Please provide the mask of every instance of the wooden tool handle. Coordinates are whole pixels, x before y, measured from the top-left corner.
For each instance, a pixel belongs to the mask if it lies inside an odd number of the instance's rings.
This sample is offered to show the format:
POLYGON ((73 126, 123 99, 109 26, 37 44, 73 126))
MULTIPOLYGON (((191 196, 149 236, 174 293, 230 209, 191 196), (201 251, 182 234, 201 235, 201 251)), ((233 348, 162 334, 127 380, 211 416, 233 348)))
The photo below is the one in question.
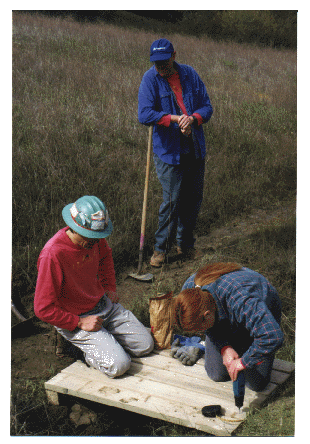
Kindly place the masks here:
POLYGON ((147 202, 148 190, 149 178, 150 164, 151 154, 152 140, 153 126, 150 126, 149 129, 148 142, 147 157, 146 172, 145 181, 144 196, 143 203, 142 218, 141 229, 140 242, 139 255, 138 274, 141 270, 142 266, 142 255, 144 243, 145 232, 146 218, 147 202))

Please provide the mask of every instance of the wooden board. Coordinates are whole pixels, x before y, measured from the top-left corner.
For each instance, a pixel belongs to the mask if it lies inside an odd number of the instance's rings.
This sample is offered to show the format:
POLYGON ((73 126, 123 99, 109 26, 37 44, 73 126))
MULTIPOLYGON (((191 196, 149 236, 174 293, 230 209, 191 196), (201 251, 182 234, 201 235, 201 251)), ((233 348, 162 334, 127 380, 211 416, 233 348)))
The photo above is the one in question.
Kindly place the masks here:
POLYGON ((147 357, 139 358, 133 358, 129 371, 124 375, 118 378, 112 379, 95 369, 87 367, 84 363, 78 360, 45 383, 45 387, 50 403, 58 404, 58 394, 66 394, 134 412, 200 430, 218 436, 229 436, 240 424, 245 419, 250 407, 262 405, 266 400, 290 375, 294 370, 294 364, 285 361, 275 360, 270 382, 264 391, 257 393, 246 388, 244 406, 240 415, 234 404, 232 382, 216 383, 208 378, 204 368, 204 360, 200 359, 194 366, 184 366, 177 360, 170 357, 169 350, 156 351, 147 357), (222 416, 215 418, 205 418, 201 412, 202 407, 211 404, 220 404, 222 408, 222 416))

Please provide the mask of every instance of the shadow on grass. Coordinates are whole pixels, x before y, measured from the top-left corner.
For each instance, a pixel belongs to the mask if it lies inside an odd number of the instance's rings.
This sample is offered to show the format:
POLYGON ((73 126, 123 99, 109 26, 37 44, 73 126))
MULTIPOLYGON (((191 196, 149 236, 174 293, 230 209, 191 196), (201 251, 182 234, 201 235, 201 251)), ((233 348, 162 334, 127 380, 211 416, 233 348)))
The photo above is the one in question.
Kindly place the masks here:
POLYGON ((60 396, 61 406, 52 406, 44 403, 37 406, 13 417, 11 425, 11 435, 20 436, 30 435, 33 436, 111 436, 126 437, 135 436, 154 437, 177 436, 214 436, 198 430, 176 425, 163 420, 152 418, 136 413, 118 408, 100 404, 90 401, 65 395, 60 396), (96 420, 90 424, 82 424, 78 426, 74 425, 70 418, 70 413, 72 408, 75 404, 79 404, 83 409, 85 408, 96 415, 96 420))

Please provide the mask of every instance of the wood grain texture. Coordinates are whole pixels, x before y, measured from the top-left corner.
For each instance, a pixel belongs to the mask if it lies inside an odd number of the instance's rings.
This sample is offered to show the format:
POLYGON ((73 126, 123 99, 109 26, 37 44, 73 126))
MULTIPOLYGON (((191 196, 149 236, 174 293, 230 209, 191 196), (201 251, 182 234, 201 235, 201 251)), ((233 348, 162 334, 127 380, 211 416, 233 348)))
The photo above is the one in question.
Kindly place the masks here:
POLYGON ((232 382, 217 383, 209 379, 204 368, 204 360, 200 359, 194 366, 184 366, 177 360, 170 357, 168 349, 154 352, 147 357, 139 358, 133 358, 129 371, 124 375, 118 378, 112 379, 79 361, 75 362, 45 383, 45 387, 49 401, 54 404, 59 403, 58 394, 66 394, 130 411, 170 422, 204 431, 217 436, 230 436, 245 418, 251 406, 259 407, 277 389, 285 382, 294 370, 294 364, 284 361, 275 360, 270 382, 264 391, 257 393, 246 388, 243 411, 239 416, 234 402, 232 382), (222 417, 212 418, 205 418, 201 412, 202 406, 220 403, 222 410, 222 417))

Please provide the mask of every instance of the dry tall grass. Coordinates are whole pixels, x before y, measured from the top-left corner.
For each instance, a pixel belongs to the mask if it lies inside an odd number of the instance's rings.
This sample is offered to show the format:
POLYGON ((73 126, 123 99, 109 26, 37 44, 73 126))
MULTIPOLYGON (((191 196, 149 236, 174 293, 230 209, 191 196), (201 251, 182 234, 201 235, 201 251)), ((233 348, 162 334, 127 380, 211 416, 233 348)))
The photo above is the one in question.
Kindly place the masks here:
MULTIPOLYGON (((137 98, 139 85, 143 74, 150 66, 148 55, 151 42, 161 36, 139 30, 128 30, 105 24, 81 24, 69 19, 52 18, 27 15, 15 12, 13 16, 13 291, 22 292, 33 291, 36 275, 36 259, 45 242, 63 225, 61 211, 64 205, 85 194, 98 195, 107 204, 115 227, 110 239, 117 267, 136 258, 138 248, 145 168, 147 130, 137 120, 137 98)), ((214 115, 204 129, 208 148, 205 197, 197 229, 199 234, 206 234, 211 224, 226 222, 233 216, 260 206, 279 204, 284 200, 294 198, 296 190, 296 51, 265 49, 233 43, 216 43, 209 39, 169 35, 177 51, 177 61, 191 65, 198 71, 206 85, 214 108, 214 115)), ((156 228, 158 207, 161 200, 161 191, 153 168, 150 179, 150 194, 147 216, 146 247, 151 249, 156 228)))
MULTIPOLYGON (((150 43, 163 35, 132 29, 128 30, 105 24, 81 24, 70 20, 27 15, 15 12, 13 18, 13 231, 12 298, 21 299, 34 290, 36 279, 36 260, 43 245, 63 224, 61 213, 63 206, 85 194, 95 194, 106 203, 115 227, 109 241, 112 247, 117 270, 129 263, 134 264, 138 255, 146 157, 147 131, 137 120, 138 90, 143 73, 151 66, 148 59, 150 43)), ((197 228, 198 235, 206 235, 211 225, 226 225, 233 217, 264 207, 284 206, 295 199, 296 189, 296 51, 266 49, 232 43, 216 43, 207 38, 194 38, 177 35, 167 35, 176 48, 178 61, 194 66, 206 84, 214 109, 214 115, 204 129, 208 150, 204 200, 197 228)), ((283 303, 283 327, 287 341, 280 358, 294 360, 295 312, 295 221, 293 217, 264 227, 250 238, 242 239, 224 251, 225 259, 232 259, 263 272, 279 290, 283 303)), ((146 234, 146 250, 151 251, 161 196, 161 190, 152 167, 150 179, 146 234)), ((273 422, 278 431, 278 418, 276 414, 273 422)))

